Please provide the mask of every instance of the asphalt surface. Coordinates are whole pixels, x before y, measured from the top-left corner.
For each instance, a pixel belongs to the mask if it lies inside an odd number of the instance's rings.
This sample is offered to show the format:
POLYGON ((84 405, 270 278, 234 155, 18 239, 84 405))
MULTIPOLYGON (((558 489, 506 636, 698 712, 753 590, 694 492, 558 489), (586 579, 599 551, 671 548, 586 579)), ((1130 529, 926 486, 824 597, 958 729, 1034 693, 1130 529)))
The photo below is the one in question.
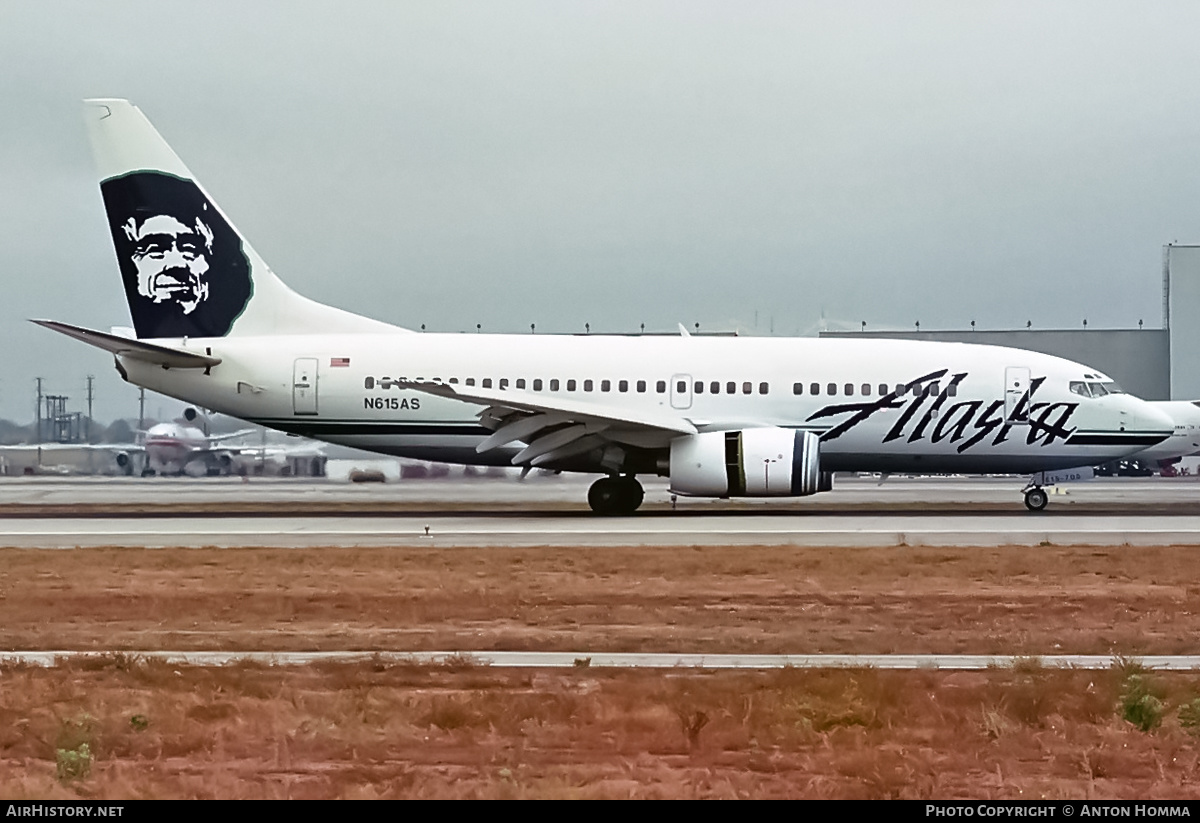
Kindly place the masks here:
POLYGON ((483 546, 748 545, 907 546, 1000 545, 1200 545, 1200 478, 1101 479, 1052 491, 1046 511, 1029 513, 1021 501, 1022 478, 857 478, 839 481, 833 492, 801 499, 720 501, 671 497, 663 481, 648 481, 645 506, 633 517, 608 518, 591 515, 584 502, 589 478, 551 476, 526 479, 454 478, 357 485, 314 481, 222 478, 200 479, 7 478, 0 481, 0 546, 52 549, 115 545, 137 547, 255 546, 292 547, 426 545, 445 548, 483 546))

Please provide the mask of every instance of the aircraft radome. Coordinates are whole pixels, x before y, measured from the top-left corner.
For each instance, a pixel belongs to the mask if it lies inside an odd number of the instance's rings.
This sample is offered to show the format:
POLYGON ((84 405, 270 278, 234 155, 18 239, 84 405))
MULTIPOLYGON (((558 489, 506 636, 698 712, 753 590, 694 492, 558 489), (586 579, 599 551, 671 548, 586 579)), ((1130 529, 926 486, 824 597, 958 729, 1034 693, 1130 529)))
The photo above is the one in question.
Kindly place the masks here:
MULTIPOLYGON (((631 514, 644 499, 638 474, 665 475, 676 494, 715 497, 795 497, 829 490, 836 471, 939 473, 1037 473, 1100 464, 1152 446, 1172 434, 1172 420, 1090 367, 1051 356, 1001 347, 937 342, 680 336, 430 334, 409 330, 311 301, 293 292, 270 270, 135 105, 116 99, 87 101, 85 108, 105 207, 137 339, 51 321, 33 321, 113 353, 119 374, 134 384, 271 428, 391 455, 464 464, 525 466, 603 475, 590 488, 587 501, 598 514, 631 514)), ((1029 509, 1042 509, 1048 499, 1036 476, 1024 493, 1029 509)))

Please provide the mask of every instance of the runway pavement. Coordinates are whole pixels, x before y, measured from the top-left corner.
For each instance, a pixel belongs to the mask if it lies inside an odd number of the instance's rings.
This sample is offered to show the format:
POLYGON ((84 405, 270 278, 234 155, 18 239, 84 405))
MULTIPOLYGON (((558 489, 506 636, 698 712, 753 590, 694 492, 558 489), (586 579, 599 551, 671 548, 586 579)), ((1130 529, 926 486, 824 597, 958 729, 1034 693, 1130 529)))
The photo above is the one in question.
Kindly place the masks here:
POLYGON ((886 546, 1015 545, 1200 545, 1200 481, 1194 478, 1105 479, 1074 485, 1053 495, 1045 513, 1028 513, 1021 502, 1022 478, 942 478, 840 479, 833 492, 796 500, 676 500, 673 506, 663 481, 647 482, 647 505, 632 518, 593 517, 583 501, 590 478, 550 476, 525 480, 487 479, 406 480, 395 484, 356 485, 293 480, 186 479, 8 478, 0 481, 0 546, 55 549, 109 545, 139 547, 218 547, 427 546, 441 548, 477 546, 750 545, 886 546), (53 516, 36 516, 39 505, 62 508, 53 516), (191 513, 165 510, 189 505, 207 510, 191 513), (259 514, 240 511, 253 503, 261 507, 259 514), (85 508, 88 516, 62 516, 85 508))
MULTIPOLYGON (((587 490, 595 476, 534 474, 526 478, 472 478, 408 479, 390 483, 351 483, 304 479, 268 478, 143 478, 63 476, 0 477, 0 504, 65 504, 96 503, 120 507, 186 502, 198 503, 259 501, 292 504, 301 509, 306 505, 328 503, 364 504, 369 502, 490 507, 509 503, 533 510, 551 504, 567 504, 585 514, 587 490)), ((1023 510, 1020 493, 1027 478, 1023 477, 839 477, 832 492, 797 498, 717 500, 677 498, 676 508, 707 511, 729 506, 823 510, 839 505, 916 506, 949 503, 959 506, 1001 505, 1023 510)), ((1200 476, 1171 478, 1101 478, 1051 489, 1050 512, 1069 504, 1139 505, 1151 503, 1200 503, 1200 476)), ((671 498, 665 479, 640 477, 646 491, 644 508, 669 507, 671 498)))

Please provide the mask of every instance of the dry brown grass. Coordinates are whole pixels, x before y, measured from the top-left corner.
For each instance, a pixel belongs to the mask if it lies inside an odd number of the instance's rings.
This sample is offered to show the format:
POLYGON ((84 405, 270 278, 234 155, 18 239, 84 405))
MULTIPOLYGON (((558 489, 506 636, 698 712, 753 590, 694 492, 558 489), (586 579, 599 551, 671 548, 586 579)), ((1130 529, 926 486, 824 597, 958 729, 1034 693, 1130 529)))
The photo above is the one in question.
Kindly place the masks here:
POLYGON ((1066 547, 824 549, 767 547, 582 549, 546 548, 157 550, 106 548, 64 552, 0 549, 0 648, 99 650, 510 650, 807 653, 1157 654, 1192 653, 1200 630, 1200 553, 1189 547, 1112 548, 1066 547))
POLYGON ((1169 707, 1163 725, 1147 735, 1118 717, 1122 671, 996 670, 966 673, 853 670, 696 673, 598 670, 525 671, 362 664, 275 668, 244 664, 221 668, 197 668, 111 657, 48 669, 13 665, 0 669, 0 795, 10 798, 345 798, 432 797, 469 798, 649 797, 972 798, 1200 798, 1200 756, 1196 739, 1179 725, 1178 709, 1196 699, 1200 682, 1196 675, 1150 674, 1169 707), (57 768, 57 753, 86 744, 93 755, 87 775, 63 776, 57 768))
POLYGON ((125 650, 51 668, 0 665, 0 796, 14 798, 265 797, 1080 797, 1171 798, 1200 796, 1200 675, 1160 675, 1137 666, 1138 654, 1195 652, 1200 554, 1189 548, 814 549, 810 548, 547 548, 529 549, 150 550, 113 548, 63 552, 0 549, 0 649, 125 650), (160 650, 517 650, 834 653, 981 653, 1030 655, 1011 669, 956 673, 842 670, 753 672, 615 671, 584 667, 552 672, 496 670, 459 660, 443 667, 399 666, 376 661, 279 669, 246 664, 221 668, 181 667, 138 658, 133 651, 160 650), (1103 672, 1045 670, 1035 656, 1051 653, 1123 654, 1129 658, 1103 672), (1144 733, 1122 717, 1131 694, 1161 700, 1161 723, 1144 733))

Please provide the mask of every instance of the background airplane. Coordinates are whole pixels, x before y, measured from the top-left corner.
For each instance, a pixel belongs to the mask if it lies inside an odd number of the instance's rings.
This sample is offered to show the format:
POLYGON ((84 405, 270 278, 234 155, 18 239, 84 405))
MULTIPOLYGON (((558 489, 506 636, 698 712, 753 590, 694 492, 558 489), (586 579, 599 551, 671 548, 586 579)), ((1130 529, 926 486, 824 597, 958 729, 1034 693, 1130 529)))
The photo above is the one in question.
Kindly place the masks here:
POLYGON ((223 443, 257 433, 255 429, 243 429, 227 434, 209 435, 195 423, 200 417, 195 409, 188 407, 181 419, 157 424, 144 432, 141 444, 125 447, 115 452, 116 463, 129 474, 133 473, 138 455, 142 457, 141 476, 162 475, 203 474, 212 475, 229 473, 240 447, 223 446, 223 443))
POLYGON ((1151 401, 1153 405, 1170 416, 1174 424, 1173 433, 1167 438, 1158 443, 1132 455, 1127 459, 1139 461, 1146 466, 1166 474, 1175 473, 1169 469, 1185 457, 1200 454, 1200 401, 1151 401))

